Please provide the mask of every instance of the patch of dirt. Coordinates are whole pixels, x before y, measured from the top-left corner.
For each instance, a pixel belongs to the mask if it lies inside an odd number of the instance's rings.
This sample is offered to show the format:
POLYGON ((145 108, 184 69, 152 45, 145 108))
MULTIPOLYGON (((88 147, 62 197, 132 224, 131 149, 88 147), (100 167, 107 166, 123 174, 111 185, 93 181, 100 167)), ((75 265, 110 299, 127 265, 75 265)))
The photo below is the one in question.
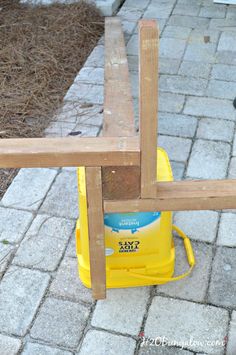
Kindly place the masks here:
MULTIPOLYGON (((32 6, 20 4, 15 0, 0 0, 0 134, 0 138, 27 137, 41 137, 56 110, 61 104, 64 96, 89 54, 93 49, 104 30, 104 21, 99 11, 93 6, 82 1, 76 4, 55 4, 48 6, 32 6)), ((0 197, 3 195, 16 173, 14 170, 4 170, 0 169, 0 197)))

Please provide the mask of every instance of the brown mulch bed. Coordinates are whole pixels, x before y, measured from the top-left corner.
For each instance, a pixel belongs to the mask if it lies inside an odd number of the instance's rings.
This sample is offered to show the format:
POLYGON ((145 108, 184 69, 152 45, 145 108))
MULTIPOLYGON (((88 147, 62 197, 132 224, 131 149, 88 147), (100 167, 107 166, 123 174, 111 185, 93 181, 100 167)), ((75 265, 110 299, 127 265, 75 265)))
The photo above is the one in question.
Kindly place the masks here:
MULTIPOLYGON (((61 105, 64 96, 89 54, 92 50, 103 32, 104 24, 102 16, 94 6, 82 2, 75 4, 55 4, 48 6, 32 6, 19 4, 17 0, 0 0, 0 125, 0 138, 25 137, 41 137, 44 131, 57 108, 61 105)), ((6 170, 0 169, 0 197, 3 195, 16 173, 14 170, 6 170)))

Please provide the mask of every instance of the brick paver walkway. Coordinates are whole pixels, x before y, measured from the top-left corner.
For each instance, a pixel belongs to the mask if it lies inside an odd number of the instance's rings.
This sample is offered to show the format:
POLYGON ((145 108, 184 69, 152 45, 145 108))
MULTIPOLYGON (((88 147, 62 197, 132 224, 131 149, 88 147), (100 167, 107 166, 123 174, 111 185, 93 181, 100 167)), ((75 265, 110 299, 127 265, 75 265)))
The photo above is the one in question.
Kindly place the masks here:
MULTIPOLYGON (((109 290, 107 300, 93 302, 90 291, 82 286, 77 276, 77 262, 75 252, 74 232, 77 215, 77 191, 75 168, 57 169, 22 169, 16 177, 0 203, 0 238, 1 242, 0 287, 0 354, 48 355, 91 354, 143 355, 152 354, 184 355, 197 354, 236 354, 236 211, 222 211, 179 212, 175 214, 175 221, 192 239, 197 261, 197 265, 192 275, 185 280, 163 286, 109 290), (152 346, 153 341, 158 337, 170 342, 172 347, 152 346), (144 333, 146 345, 141 347, 140 332, 144 333), (227 342, 227 348, 221 345, 227 342)), ((169 154, 176 179, 187 178, 221 179, 227 177, 236 178, 236 142, 234 145, 236 111, 231 103, 236 94, 236 6, 216 5, 210 0, 126 0, 119 13, 122 18, 126 36, 136 114, 138 109, 137 62, 137 22, 141 17, 158 19, 161 30, 160 55, 159 145, 165 148, 169 154)), ((98 135, 101 129, 103 94, 103 39, 101 39, 65 97, 63 108, 47 130, 47 134, 53 136, 67 135, 72 131, 81 131, 81 135, 98 135)), ((187 267, 182 244, 177 243, 176 273, 181 272, 187 267)))

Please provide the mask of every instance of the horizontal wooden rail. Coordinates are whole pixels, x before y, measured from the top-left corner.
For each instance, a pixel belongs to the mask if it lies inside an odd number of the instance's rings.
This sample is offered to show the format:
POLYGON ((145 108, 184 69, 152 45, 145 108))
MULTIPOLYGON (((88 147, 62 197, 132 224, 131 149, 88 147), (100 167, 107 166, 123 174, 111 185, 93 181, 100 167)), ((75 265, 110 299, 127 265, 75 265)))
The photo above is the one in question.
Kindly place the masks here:
POLYGON ((99 166, 140 166, 140 160, 139 143, 137 137, 82 137, 80 138, 70 137, 64 138, 32 138, 4 139, 0 140, 0 168, 17 168, 50 167, 56 166, 60 167, 71 166, 88 166, 92 167, 99 166))
POLYGON ((110 213, 120 213, 144 211, 164 211, 205 210, 236 209, 236 180, 199 180, 195 181, 167 182, 161 182, 157 183, 156 195, 152 198, 148 199, 125 200, 119 201, 104 201, 105 212, 110 213))

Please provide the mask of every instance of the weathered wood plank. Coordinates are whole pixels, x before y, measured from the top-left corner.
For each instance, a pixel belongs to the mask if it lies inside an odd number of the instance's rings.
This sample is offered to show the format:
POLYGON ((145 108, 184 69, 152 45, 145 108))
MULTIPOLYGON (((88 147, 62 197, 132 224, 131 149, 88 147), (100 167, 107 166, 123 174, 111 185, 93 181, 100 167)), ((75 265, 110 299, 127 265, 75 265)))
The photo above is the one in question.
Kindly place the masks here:
POLYGON ((144 211, 156 211, 201 210, 236 209, 236 180, 198 180, 196 181, 164 182, 160 182, 156 184, 156 193, 153 198, 132 200, 114 201, 105 201, 104 207, 106 213, 112 213, 119 212, 119 213, 144 211))
POLYGON ((76 138, 69 137, 65 138, 40 138, 0 139, 0 168, 47 167, 57 166, 61 167, 66 166, 105 166, 116 165, 123 166, 138 165, 140 161, 139 146, 138 137, 132 137, 127 138, 119 137, 86 137, 76 138))
POLYGON ((86 167, 86 180, 87 202, 88 220, 89 242, 90 268, 91 280, 92 292, 94 299, 104 299, 106 296, 106 268, 105 253, 104 230, 104 215, 103 210, 102 189, 101 172, 101 168, 95 167, 86 167))
MULTIPOLYGON (((106 19, 105 24, 105 76, 104 99, 104 105, 103 136, 134 136, 135 132, 134 115, 131 90, 131 86, 129 78, 128 63, 126 54, 124 36, 122 31, 121 22, 118 18, 111 17, 106 19)), ((103 196, 106 199, 138 198, 140 194, 140 167, 130 167, 126 169, 115 167, 113 163, 111 167, 102 168, 103 196)))
POLYGON ((155 192, 156 179, 157 159, 156 149, 157 145, 157 124, 158 102, 158 53, 159 33, 157 23, 155 20, 140 20, 139 24, 139 88, 140 92, 139 97, 140 133, 141 166, 141 198, 151 198, 155 192))
POLYGON ((119 18, 111 17, 105 18, 105 75, 104 98, 103 136, 131 136, 135 135, 134 115, 131 90, 131 86, 129 77, 128 64, 126 53, 124 37, 122 30, 121 22, 119 18))

